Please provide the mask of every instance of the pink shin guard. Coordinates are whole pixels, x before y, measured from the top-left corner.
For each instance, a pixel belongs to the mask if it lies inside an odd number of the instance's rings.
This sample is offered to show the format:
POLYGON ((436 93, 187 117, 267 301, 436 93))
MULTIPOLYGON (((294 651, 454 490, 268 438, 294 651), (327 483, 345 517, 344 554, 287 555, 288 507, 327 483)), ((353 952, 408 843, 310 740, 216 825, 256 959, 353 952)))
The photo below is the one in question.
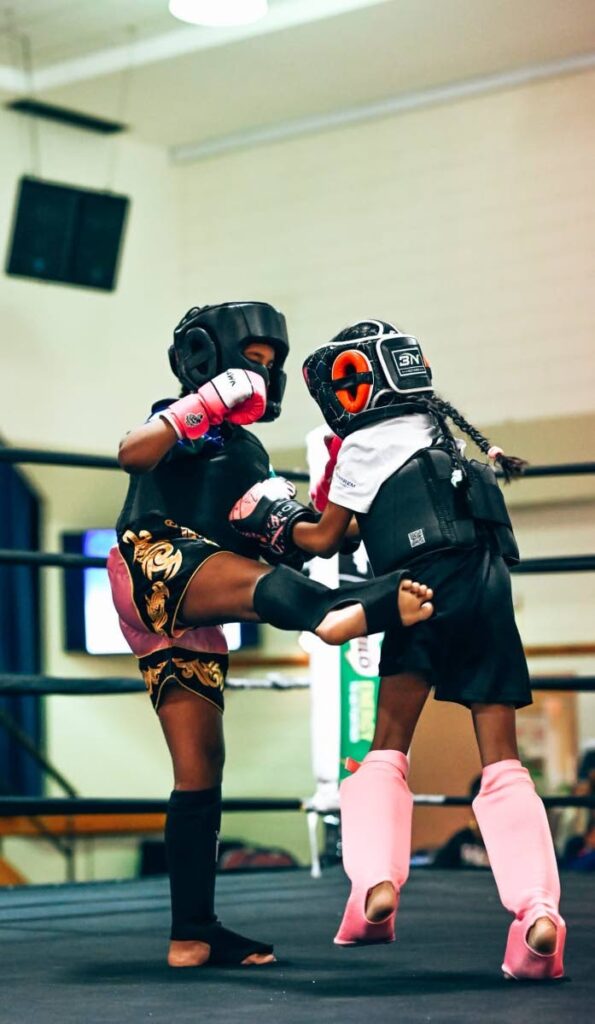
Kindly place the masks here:
POLYGON ((396 911, 378 923, 369 922, 365 914, 367 892, 380 882, 391 881, 398 897, 400 890, 409 875, 413 798, 407 784, 408 762, 405 754, 395 751, 384 750, 369 752, 355 774, 343 781, 340 794, 344 869, 353 884, 341 924, 333 942, 340 945, 394 941, 396 911))
POLYGON ((502 904, 516 916, 509 932, 502 970, 511 978, 554 979, 563 977, 563 955, 566 930, 565 924, 559 913, 560 885, 554 848, 545 810, 528 772, 519 761, 510 759, 492 764, 483 769, 481 791, 472 804, 483 837, 502 904), (533 924, 541 917, 548 917, 557 927, 556 949, 550 955, 537 952, 527 944, 527 935, 533 924))

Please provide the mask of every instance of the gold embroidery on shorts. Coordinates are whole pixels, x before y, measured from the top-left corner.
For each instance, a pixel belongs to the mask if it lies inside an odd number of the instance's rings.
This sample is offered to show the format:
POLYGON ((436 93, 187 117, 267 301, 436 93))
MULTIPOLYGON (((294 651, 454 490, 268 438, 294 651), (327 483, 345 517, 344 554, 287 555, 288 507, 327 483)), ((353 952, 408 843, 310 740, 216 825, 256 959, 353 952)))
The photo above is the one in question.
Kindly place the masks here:
POLYGON ((205 686, 223 691, 224 687, 224 674, 221 667, 217 661, 204 661, 197 659, 189 661, 182 658, 173 657, 172 660, 173 664, 180 670, 182 676, 187 679, 194 677, 205 686))
POLYGON ((160 681, 160 676, 168 661, 164 661, 154 666, 150 666, 141 670, 144 682, 150 697, 153 697, 153 690, 155 686, 159 685, 160 681))
POLYGON ((180 550, 176 550, 171 542, 165 539, 154 541, 151 533, 145 530, 140 530, 138 537, 132 530, 127 530, 122 537, 124 543, 132 543, 134 549, 133 558, 134 562, 139 562, 144 575, 151 581, 156 575, 163 575, 164 580, 170 579, 176 575, 182 564, 182 554, 180 550))
POLYGON ((162 581, 153 582, 151 594, 145 598, 145 602, 148 616, 155 631, 163 633, 168 620, 168 616, 165 609, 165 604, 170 596, 170 591, 162 581))
POLYGON ((190 528, 184 526, 180 526, 171 519, 165 519, 164 524, 169 528, 174 528, 180 532, 180 536, 185 539, 194 539, 215 546, 220 546, 215 542, 197 533, 190 528))

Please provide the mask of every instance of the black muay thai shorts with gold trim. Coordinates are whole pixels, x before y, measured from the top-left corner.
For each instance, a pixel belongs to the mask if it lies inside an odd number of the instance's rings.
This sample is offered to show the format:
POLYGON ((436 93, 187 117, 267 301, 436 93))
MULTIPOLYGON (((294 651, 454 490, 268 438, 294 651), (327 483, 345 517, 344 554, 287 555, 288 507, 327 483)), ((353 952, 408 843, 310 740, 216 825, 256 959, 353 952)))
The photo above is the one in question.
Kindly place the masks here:
POLYGON ((194 693, 206 700, 223 712, 224 708, 224 688, 228 665, 228 655, 198 652, 174 646, 156 651, 139 659, 139 667, 154 709, 158 711, 165 689, 178 686, 194 693))
POLYGON ((179 621, 180 609, 188 586, 196 571, 211 557, 221 551, 219 545, 186 527, 180 526, 170 520, 165 520, 163 529, 131 531, 127 529, 119 539, 118 546, 129 570, 132 586, 132 600, 146 628, 158 635, 164 635, 174 638, 185 625, 179 621))

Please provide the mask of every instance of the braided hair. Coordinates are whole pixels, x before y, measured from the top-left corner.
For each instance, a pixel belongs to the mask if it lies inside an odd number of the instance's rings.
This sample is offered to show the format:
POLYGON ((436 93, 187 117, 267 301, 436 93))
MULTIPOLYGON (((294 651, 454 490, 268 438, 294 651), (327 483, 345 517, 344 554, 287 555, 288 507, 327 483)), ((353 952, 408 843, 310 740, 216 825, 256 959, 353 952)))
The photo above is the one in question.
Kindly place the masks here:
POLYGON ((449 419, 470 438, 481 451, 497 464, 506 483, 519 478, 528 464, 526 460, 513 456, 506 456, 502 449, 493 445, 478 429, 468 422, 462 414, 449 402, 434 393, 431 397, 423 396, 411 396, 408 401, 420 406, 436 418, 441 428, 448 438, 452 438, 452 433, 446 421, 449 419))

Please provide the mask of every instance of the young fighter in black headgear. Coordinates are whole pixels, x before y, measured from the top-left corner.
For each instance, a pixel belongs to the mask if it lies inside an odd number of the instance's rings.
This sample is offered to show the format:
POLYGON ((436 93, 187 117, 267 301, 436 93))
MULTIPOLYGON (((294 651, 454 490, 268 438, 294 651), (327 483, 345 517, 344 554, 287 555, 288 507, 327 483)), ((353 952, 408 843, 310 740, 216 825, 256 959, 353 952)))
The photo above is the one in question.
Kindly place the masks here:
POLYGON ((432 614, 429 589, 403 578, 401 570, 365 586, 331 591, 282 562, 296 563, 297 550, 288 537, 296 521, 315 518, 312 511, 294 500, 291 484, 271 476, 269 457, 258 439, 243 427, 258 420, 273 420, 279 415, 285 382, 283 367, 289 349, 284 317, 267 303, 245 302, 190 309, 176 329, 169 353, 172 368, 182 385, 182 398, 157 402, 147 423, 128 433, 120 445, 120 463, 131 475, 127 497, 117 524, 118 546, 112 550, 108 563, 113 593, 123 630, 138 660, 172 755, 175 785, 169 804, 165 834, 172 895, 171 967, 232 963, 266 963, 272 959, 272 947, 223 929, 214 914, 216 850, 221 808, 223 686, 227 667, 226 644, 218 624, 233 621, 264 621, 285 629, 311 630, 330 643, 386 627, 412 624, 432 614), (227 516, 238 499, 253 508, 256 499, 275 500, 277 510, 268 548, 269 566, 260 563, 261 546, 232 529, 227 516))
MULTIPOLYGON (((500 466, 506 481, 518 475, 524 464, 495 447, 453 407, 434 393, 430 371, 417 341, 384 321, 372 319, 354 324, 306 358, 303 376, 333 433, 328 445, 331 456, 323 479, 314 490, 314 501, 323 512, 320 523, 296 522, 291 538, 304 551, 324 556, 336 551, 354 512, 374 573, 385 573, 407 564, 434 589, 437 614, 397 640, 392 629, 385 634, 379 670, 381 678, 376 729, 370 753, 341 787, 343 860, 353 888, 335 942, 342 945, 393 940, 399 893, 409 871, 412 797, 407 785, 407 754, 420 713, 433 685, 436 699, 458 702, 471 709, 483 769, 481 789, 473 804, 503 904, 514 914, 502 967, 507 977, 544 979, 562 977, 565 926, 558 909, 560 890, 554 850, 545 812, 528 773, 518 759, 514 709, 532 703, 527 668, 514 617, 508 566, 519 558, 506 507, 490 465, 464 459, 462 442, 455 441, 447 422, 448 417, 500 466)), ((248 518, 248 527, 266 513, 264 504, 248 518)), ((238 527, 245 528, 240 508, 231 513, 238 527)))

